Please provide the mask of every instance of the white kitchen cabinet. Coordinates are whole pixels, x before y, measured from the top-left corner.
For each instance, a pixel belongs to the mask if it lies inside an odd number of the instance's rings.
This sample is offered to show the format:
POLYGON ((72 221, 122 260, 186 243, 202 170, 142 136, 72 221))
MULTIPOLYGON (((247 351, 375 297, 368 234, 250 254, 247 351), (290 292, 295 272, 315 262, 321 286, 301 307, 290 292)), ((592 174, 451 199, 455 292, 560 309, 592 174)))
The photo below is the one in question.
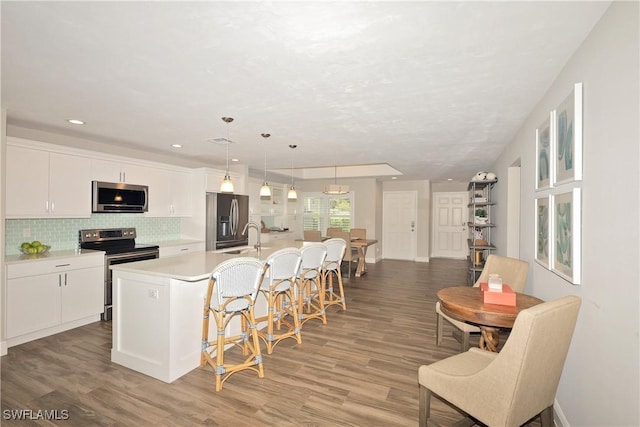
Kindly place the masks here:
POLYGON ((170 245, 160 245, 159 252, 159 257, 162 258, 181 255, 188 253, 199 252, 205 252, 205 242, 185 242, 180 244, 170 245))
MULTIPOLYGON (((221 170, 207 169, 206 182, 206 192, 220 192, 220 186, 223 179, 225 175, 225 171, 221 170)), ((244 176, 241 174, 230 170, 229 174, 231 179, 234 186, 234 194, 246 194, 245 189, 244 176)))
POLYGON ((63 257, 54 257, 23 261, 7 264, 6 323, 7 338, 9 347, 56 333, 99 320, 100 316, 104 309, 104 255, 101 251, 94 254, 63 257))
POLYGON ((89 217, 91 213, 91 164, 88 158, 67 154, 7 144, 7 164, 6 218, 89 217))
POLYGON ((147 176, 152 172, 150 167, 128 163, 96 158, 91 158, 91 168, 92 180, 108 182, 120 182, 139 185, 148 185, 147 180, 147 176))
POLYGON ((145 185, 149 185, 149 207, 148 216, 159 217, 186 217, 191 216, 193 211, 192 204, 192 174, 187 172, 173 170, 154 168, 149 168, 147 175, 147 182, 145 185))
POLYGON ((171 171, 169 179, 170 209, 170 216, 188 217, 193 215, 192 199, 193 187, 193 174, 187 172, 177 171, 171 171))
POLYGON ((293 232, 289 231, 284 232, 279 232, 261 233, 261 243, 263 244, 283 240, 293 240, 293 232))

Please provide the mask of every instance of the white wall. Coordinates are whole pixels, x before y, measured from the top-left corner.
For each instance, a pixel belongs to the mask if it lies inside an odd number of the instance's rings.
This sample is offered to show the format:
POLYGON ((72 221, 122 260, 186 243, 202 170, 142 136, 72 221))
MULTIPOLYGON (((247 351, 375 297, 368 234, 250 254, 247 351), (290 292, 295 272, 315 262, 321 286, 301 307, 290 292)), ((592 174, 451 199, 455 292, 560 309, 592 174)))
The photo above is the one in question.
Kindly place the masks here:
MULTIPOLYGON (((7 348, 5 338, 4 309, 5 306, 4 301, 6 281, 5 266, 5 233, 3 229, 0 233, 0 355, 7 355, 7 348)), ((5 196, 4 198, 6 184, 5 177, 6 168, 4 167, 5 163, 6 149, 6 118, 7 110, 2 108, 0 119, 0 165, 2 165, 0 176, 0 223, 3 227, 5 223, 5 196)))
MULTIPOLYGON (((635 2, 614 2, 580 48, 575 53, 523 125, 511 144, 497 161, 494 168, 500 176, 507 176, 507 169, 518 158, 522 159, 521 192, 522 199, 520 256, 532 263, 526 291, 547 301, 573 293, 582 298, 582 305, 576 329, 556 397, 559 420, 563 425, 580 426, 640 426, 639 407, 639 323, 639 175, 638 171, 640 111, 639 106, 639 4, 635 2), (569 93, 576 82, 584 82, 584 152, 582 216, 582 284, 576 287, 534 262, 535 129, 569 93)), ((504 217, 507 186, 501 180, 496 187, 498 214, 504 217)), ((506 247, 507 236, 502 232, 497 243, 498 253, 506 247)))

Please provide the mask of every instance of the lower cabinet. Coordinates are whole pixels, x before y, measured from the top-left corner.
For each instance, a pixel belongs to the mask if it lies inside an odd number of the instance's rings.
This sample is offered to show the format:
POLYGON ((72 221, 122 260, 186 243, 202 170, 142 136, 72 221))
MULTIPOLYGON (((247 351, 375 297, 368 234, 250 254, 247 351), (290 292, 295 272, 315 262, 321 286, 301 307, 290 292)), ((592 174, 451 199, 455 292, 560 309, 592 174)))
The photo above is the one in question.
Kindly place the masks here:
POLYGON ((56 333, 98 320, 104 308, 104 256, 101 252, 94 256, 83 256, 27 261, 7 265, 6 336, 11 346, 56 333))
POLYGON ((205 242, 196 242, 194 243, 187 243, 176 245, 168 245, 166 246, 160 245, 159 252, 159 257, 162 258, 170 257, 184 254, 188 253, 199 252, 205 252, 205 242))

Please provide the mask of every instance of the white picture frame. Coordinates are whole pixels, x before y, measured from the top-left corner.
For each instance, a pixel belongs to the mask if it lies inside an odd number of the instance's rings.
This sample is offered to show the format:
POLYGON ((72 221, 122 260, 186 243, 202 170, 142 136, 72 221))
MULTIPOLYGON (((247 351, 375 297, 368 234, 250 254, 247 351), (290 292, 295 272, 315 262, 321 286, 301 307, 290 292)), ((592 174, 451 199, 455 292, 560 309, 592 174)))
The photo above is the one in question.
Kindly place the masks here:
POLYGON ((582 180, 583 130, 583 83, 576 83, 570 94, 558 107, 554 112, 553 125, 553 136, 552 141, 554 157, 552 172, 552 186, 557 186, 566 183, 582 180))
POLYGON ((551 269, 554 273, 573 284, 578 286, 581 282, 581 188, 574 188, 568 191, 551 195, 551 243, 553 247, 550 251, 551 269))
POLYGON ((554 135, 553 128, 555 113, 553 110, 544 122, 540 124, 536 130, 536 169, 535 187, 536 191, 544 190, 552 187, 553 182, 551 178, 554 165, 554 161, 555 157, 553 147, 553 143, 554 135))
POLYGON ((550 263, 552 256, 553 245, 551 245, 551 211, 550 196, 544 196, 535 198, 535 242, 534 257, 536 262, 548 269, 550 269, 550 263))

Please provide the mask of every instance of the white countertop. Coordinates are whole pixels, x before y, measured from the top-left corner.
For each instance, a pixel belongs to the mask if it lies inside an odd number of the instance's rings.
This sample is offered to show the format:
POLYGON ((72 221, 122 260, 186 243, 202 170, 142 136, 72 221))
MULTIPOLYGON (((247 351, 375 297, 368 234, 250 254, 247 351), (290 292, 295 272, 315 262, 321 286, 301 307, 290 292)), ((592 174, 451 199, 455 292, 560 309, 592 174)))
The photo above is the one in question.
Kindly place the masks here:
POLYGON ((46 260, 50 260, 58 258, 65 258, 77 256, 83 256, 101 254, 103 257, 105 253, 101 251, 82 249, 79 250, 71 249, 69 250, 64 250, 50 251, 46 253, 38 254, 17 254, 5 256, 5 264, 11 264, 15 263, 46 260))
POLYGON ((241 254, 220 253, 215 251, 188 253, 183 255, 176 256, 115 265, 109 267, 115 271, 128 272, 149 275, 147 276, 165 277, 190 282, 198 281, 207 279, 214 268, 223 261, 240 256, 256 257, 263 260, 276 250, 286 247, 294 247, 298 248, 302 246, 304 242, 297 241, 283 240, 263 248, 259 253, 252 247, 247 246, 235 248, 229 248, 229 250, 241 249, 248 252, 241 254))
POLYGON ((202 240, 188 239, 176 239, 178 240, 159 241, 142 242, 140 243, 151 244, 156 244, 160 247, 180 246, 183 245, 201 243, 206 243, 202 240))

